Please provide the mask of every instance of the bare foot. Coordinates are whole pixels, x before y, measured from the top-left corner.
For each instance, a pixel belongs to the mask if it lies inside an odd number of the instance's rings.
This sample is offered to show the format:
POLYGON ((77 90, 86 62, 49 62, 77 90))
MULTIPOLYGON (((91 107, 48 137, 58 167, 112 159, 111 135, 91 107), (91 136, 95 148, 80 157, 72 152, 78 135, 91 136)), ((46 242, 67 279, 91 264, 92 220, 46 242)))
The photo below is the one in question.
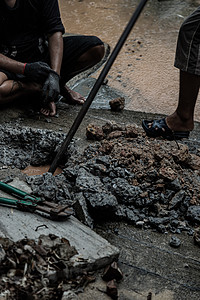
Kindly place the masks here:
POLYGON ((62 102, 65 102, 71 104, 77 104, 81 105, 84 104, 85 100, 85 98, 80 94, 79 93, 72 90, 68 87, 66 85, 62 88, 61 93, 61 95, 66 99, 62 102))
POLYGON ((55 116, 56 114, 56 106, 54 102, 50 102, 47 107, 46 107, 40 109, 40 113, 41 113, 45 116, 55 116))

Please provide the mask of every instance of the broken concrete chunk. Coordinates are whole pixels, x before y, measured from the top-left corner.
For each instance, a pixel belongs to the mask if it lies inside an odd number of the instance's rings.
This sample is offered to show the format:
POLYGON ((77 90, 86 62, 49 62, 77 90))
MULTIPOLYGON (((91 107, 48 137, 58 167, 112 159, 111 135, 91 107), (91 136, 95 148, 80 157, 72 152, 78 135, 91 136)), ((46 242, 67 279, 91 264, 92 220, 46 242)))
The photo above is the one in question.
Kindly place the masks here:
POLYGON ((106 268, 102 277, 103 280, 106 281, 110 281, 114 279, 117 281, 120 281, 123 277, 122 271, 120 269, 117 264, 117 262, 114 262, 106 268))
POLYGON ((126 132, 126 136, 129 137, 134 138, 138 137, 138 131, 135 125, 131 124, 128 124, 128 126, 127 124, 125 128, 126 132))
POLYGON ((73 206, 74 209, 76 213, 76 217, 82 222, 86 225, 90 227, 91 228, 93 228, 93 220, 90 215, 88 211, 88 209, 86 201, 84 195, 83 197, 83 193, 77 193, 79 194, 75 194, 74 198, 75 202, 73 206))
POLYGON ((189 151, 188 146, 183 144, 179 144, 179 149, 174 149, 176 150, 172 151, 173 160, 174 158, 175 162, 180 163, 180 162, 183 163, 187 163, 190 159, 190 155, 189 151))
POLYGON ((194 205, 192 207, 191 205, 188 209, 187 214, 188 219, 192 220, 194 222, 200 223, 200 206, 194 205))
POLYGON ((96 140, 98 141, 104 139, 104 133, 101 127, 98 126, 93 124, 89 124, 86 129, 86 135, 87 139, 92 140, 96 140))
POLYGON ((120 178, 115 178, 114 180, 113 178, 111 189, 112 193, 116 196, 119 202, 124 204, 126 203, 130 204, 134 204, 139 197, 142 192, 142 191, 138 186, 134 186, 130 184, 129 183, 126 179, 120 178))
POLYGON ((175 195, 172 199, 169 204, 168 209, 170 209, 170 210, 178 207, 181 203, 186 195, 185 196, 185 191, 182 190, 180 191, 176 194, 175 195))
POLYGON ((112 111, 122 111, 124 109, 125 105, 125 98, 121 97, 116 98, 114 99, 109 101, 109 104, 112 111))
POLYGON ((159 171, 159 175, 163 178, 171 181, 175 180, 177 176, 176 172, 170 167, 161 167, 159 171))

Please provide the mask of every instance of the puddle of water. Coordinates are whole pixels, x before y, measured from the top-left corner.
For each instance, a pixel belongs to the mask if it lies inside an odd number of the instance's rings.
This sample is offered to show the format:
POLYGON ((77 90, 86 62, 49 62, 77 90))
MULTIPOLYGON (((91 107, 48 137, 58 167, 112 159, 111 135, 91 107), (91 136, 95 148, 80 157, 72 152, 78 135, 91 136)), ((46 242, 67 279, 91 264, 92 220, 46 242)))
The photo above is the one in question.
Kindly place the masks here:
MULTIPOLYGON (((31 165, 27 167, 21 172, 29 176, 40 175, 41 175, 48 172, 48 171, 50 167, 50 165, 40 166, 31 166, 31 165)), ((58 167, 55 171, 53 175, 54 175, 54 176, 59 174, 62 173, 62 169, 58 167)))

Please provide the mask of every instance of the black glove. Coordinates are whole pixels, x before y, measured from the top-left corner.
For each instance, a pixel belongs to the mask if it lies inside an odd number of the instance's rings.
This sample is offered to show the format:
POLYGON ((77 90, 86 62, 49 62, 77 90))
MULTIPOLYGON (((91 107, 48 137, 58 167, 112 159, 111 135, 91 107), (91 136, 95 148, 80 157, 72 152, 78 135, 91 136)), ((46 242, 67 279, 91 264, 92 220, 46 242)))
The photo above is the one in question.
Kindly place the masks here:
POLYGON ((40 83, 45 81, 49 73, 53 71, 52 70, 47 63, 42 62, 38 61, 40 62, 29 63, 25 64, 24 73, 24 75, 31 79, 32 81, 40 83))
POLYGON ((50 72, 43 86, 43 90, 42 94, 43 98, 43 103, 46 104, 53 101, 56 101, 60 93, 60 83, 59 85, 60 76, 55 72, 50 72))

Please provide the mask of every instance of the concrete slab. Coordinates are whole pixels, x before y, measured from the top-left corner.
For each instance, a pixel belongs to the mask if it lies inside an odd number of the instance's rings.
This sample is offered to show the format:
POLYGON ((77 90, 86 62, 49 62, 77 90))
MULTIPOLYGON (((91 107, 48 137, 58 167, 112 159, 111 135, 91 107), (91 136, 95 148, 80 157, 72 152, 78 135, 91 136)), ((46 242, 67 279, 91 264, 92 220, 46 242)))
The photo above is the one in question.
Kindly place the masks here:
MULTIPOLYGON (((26 238, 37 240, 40 235, 45 235, 54 234, 60 237, 66 238, 70 243, 70 245, 75 247, 78 253, 77 255, 73 256, 71 260, 72 264, 70 271, 70 276, 79 274, 83 271, 97 270, 109 264, 114 260, 118 259, 119 254, 119 250, 103 238, 88 227, 79 222, 75 217, 71 216, 68 220, 60 222, 61 221, 53 221, 42 216, 28 212, 25 212, 12 208, 1 206, 0 209, 0 236, 7 237, 14 241, 17 241, 26 238)), ((17 178, 9 184, 30 193, 30 188, 22 181, 17 178)), ((6 195, 0 191, 0 197, 4 196, 6 195)))

